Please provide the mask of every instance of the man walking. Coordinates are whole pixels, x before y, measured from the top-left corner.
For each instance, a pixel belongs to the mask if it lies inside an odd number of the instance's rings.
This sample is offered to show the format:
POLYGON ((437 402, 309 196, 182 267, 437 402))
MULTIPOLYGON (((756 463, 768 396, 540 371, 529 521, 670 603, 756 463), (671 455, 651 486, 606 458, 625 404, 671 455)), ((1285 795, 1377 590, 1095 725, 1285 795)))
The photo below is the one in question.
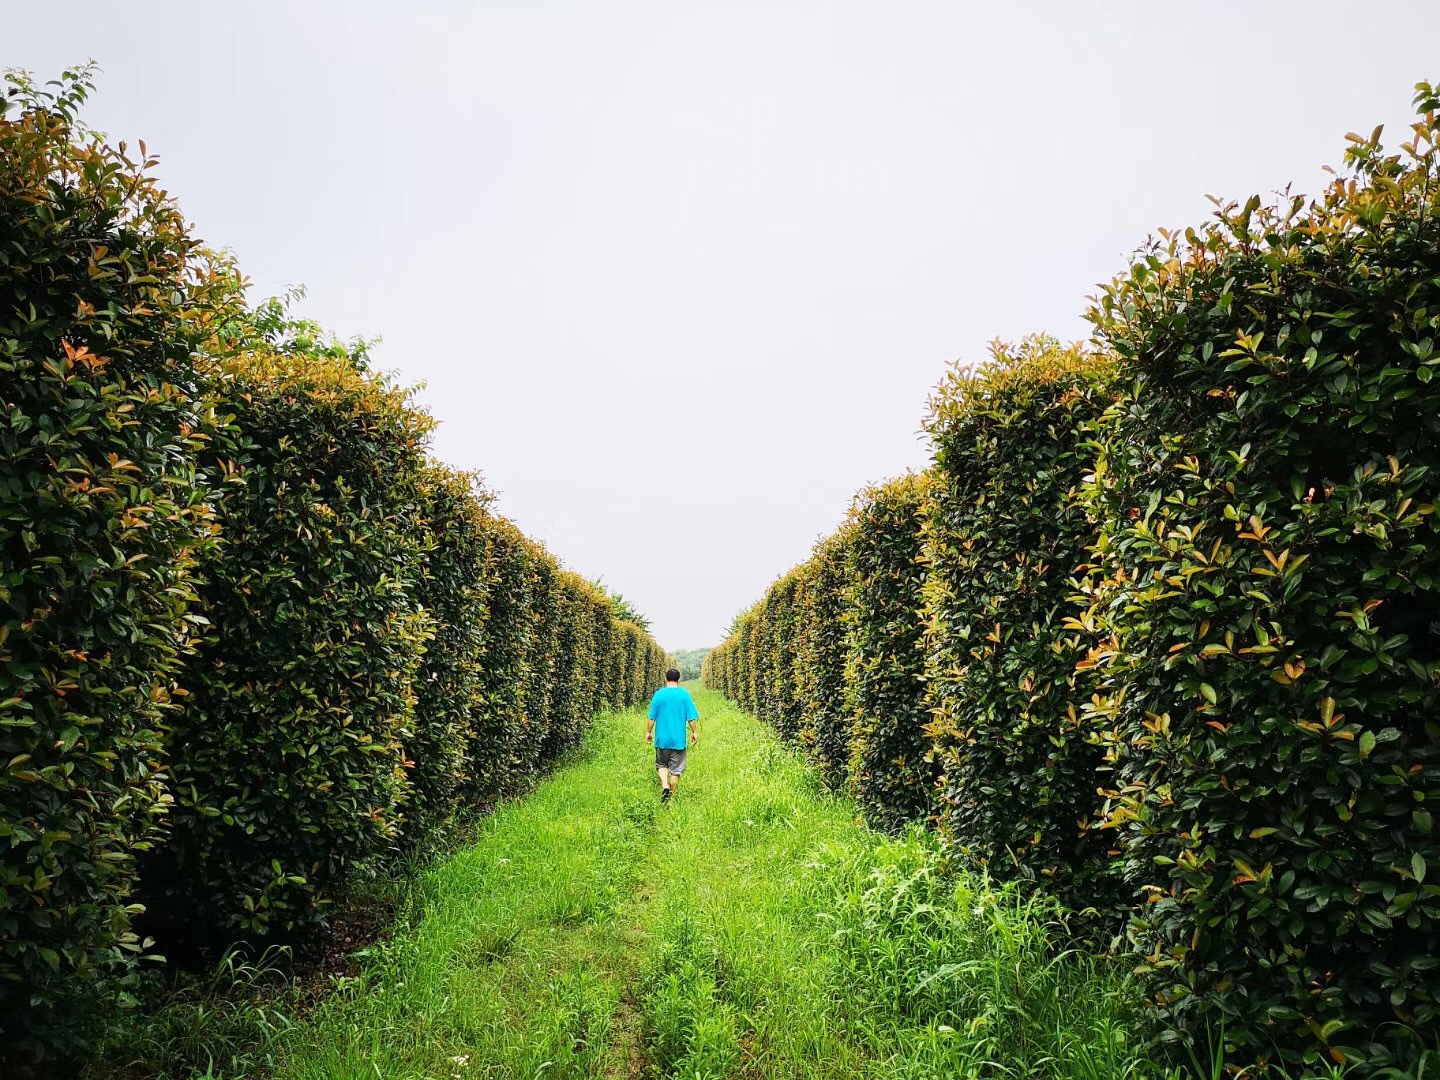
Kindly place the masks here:
POLYGON ((656 691, 649 706, 646 736, 647 743, 653 741, 662 802, 670 801, 686 766, 687 725, 690 743, 698 744, 698 711, 690 692, 679 685, 680 672, 673 668, 666 672, 666 686, 656 691))

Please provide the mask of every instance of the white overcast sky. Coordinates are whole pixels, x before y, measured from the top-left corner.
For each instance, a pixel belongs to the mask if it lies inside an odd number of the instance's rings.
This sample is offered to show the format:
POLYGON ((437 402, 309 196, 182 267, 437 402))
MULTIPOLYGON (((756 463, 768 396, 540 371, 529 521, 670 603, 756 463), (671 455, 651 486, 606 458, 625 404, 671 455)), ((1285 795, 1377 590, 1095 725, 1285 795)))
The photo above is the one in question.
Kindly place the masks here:
POLYGON ((1203 196, 1319 188, 1322 164, 1340 162, 1344 133, 1385 122, 1393 142, 1406 127, 1413 82, 1440 77, 1440 2, 906 2, 313 2, 0 2, 0 63, 51 75, 91 57, 104 68, 87 120, 116 138, 144 139, 200 237, 234 251, 262 295, 305 284, 304 312, 344 336, 380 335, 379 359, 441 419, 437 455, 485 474, 504 511, 572 567, 621 591, 649 616, 667 648, 716 643, 730 620, 839 521, 854 490, 926 462, 919 429, 928 393, 950 362, 983 359, 988 341, 1041 331, 1083 338, 1085 299, 1157 225, 1197 224, 1210 209, 1203 196))

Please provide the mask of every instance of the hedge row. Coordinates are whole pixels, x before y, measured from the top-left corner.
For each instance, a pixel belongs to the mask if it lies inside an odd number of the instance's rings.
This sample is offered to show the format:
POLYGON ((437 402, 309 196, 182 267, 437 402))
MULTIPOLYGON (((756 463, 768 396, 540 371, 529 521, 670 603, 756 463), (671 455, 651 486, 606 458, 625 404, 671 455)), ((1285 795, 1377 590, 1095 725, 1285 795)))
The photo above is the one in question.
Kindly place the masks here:
POLYGON ((1159 1038, 1201 1050, 1222 1037, 1231 1059, 1298 1066, 1407 1064, 1440 1039, 1440 847, 1433 818, 1440 790, 1440 395, 1431 385, 1440 360, 1440 94, 1421 84, 1414 136, 1397 155, 1354 135, 1344 174, 1319 198, 1222 205, 1207 227, 1159 235, 1095 302, 1093 349, 1031 339, 941 383, 927 421, 935 462, 924 482, 923 548, 902 567, 906 518, 893 487, 866 495, 844 529, 739 620, 737 632, 709 655, 706 680, 795 735, 831 778, 843 746, 849 783, 878 825, 927 816, 954 852, 1000 876, 1029 879, 1114 926, 1147 989, 1159 1038), (928 814, 916 786, 926 757, 938 768, 928 814), (925 700, 915 707, 901 689, 914 681, 919 637, 925 700), (800 716, 779 721, 773 703, 800 693, 800 716), (845 652, 843 708, 838 712, 834 655, 845 652))
POLYGON ((1114 399, 1114 365, 1101 355, 1043 339, 1030 339, 1013 348, 996 347, 988 365, 951 373, 936 392, 927 426, 936 455, 926 549, 929 562, 925 594, 932 740, 943 768, 941 831, 954 848, 1000 875, 1037 880, 1076 909, 1109 908, 1124 895, 1107 857, 1111 837, 1091 827, 1100 817, 1096 778, 1102 753, 1090 739, 1084 662, 1088 640, 1071 626, 1079 573, 1096 530, 1073 495, 1094 466, 1093 426, 1114 399))
POLYGON ((858 497, 841 531, 819 544, 811 559, 780 579, 755 606, 739 616, 731 637, 707 656, 701 679, 774 725, 782 736, 804 745, 830 786, 850 789, 876 825, 893 829, 934 813, 935 771, 924 729, 926 704, 920 622, 915 617, 925 576, 920 558, 929 477, 912 475, 866 491, 858 497))
POLYGON ((229 293, 209 280, 179 213, 124 151, 71 138, 77 92, 51 103, 25 93, 19 116, 0 115, 0 535, 0 842, 0 1014, 7 1030, 26 1021, 29 1008, 78 988, 122 951, 140 947, 130 928, 136 856, 159 841, 172 797, 164 769, 166 726, 176 710, 179 675, 199 627, 193 618, 197 564, 214 552, 214 511, 197 467, 213 405, 199 394, 203 365, 192 355, 186 329, 229 293))
POLYGON ((363 345, 340 346, 273 303, 248 309, 234 269, 200 249, 142 161, 75 125, 89 77, 74 72, 53 95, 16 80, 0 114, 0 731, 0 1022, 10 1054, 32 1055, 71 1036, 85 1015, 76 1000, 134 967, 125 958, 157 948, 222 945, 242 939, 306 943, 345 883, 424 841, 464 804, 483 805, 524 788, 545 763, 576 744, 595 711, 634 704, 662 681, 666 655, 640 627, 616 620, 608 597, 493 512, 477 480, 434 463, 426 449, 432 422, 404 392, 370 369, 363 345))
POLYGON ((923 597, 924 562, 921 556, 923 520, 928 501, 929 476, 912 474, 865 492, 855 504, 849 557, 852 577, 845 595, 850 624, 845 673, 846 709, 850 725, 850 786, 875 823, 892 830, 914 820, 925 820, 933 813, 936 772, 924 726, 927 720, 921 623, 914 617, 923 597))

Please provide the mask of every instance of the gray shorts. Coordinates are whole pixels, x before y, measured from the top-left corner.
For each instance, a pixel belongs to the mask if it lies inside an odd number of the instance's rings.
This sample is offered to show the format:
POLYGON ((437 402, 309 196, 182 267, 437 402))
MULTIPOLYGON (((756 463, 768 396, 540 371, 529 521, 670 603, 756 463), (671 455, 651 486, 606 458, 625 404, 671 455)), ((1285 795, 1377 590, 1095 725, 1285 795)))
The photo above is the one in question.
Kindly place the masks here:
POLYGON ((685 769, 686 761, 686 749, 672 749, 656 747, 655 752, 655 761, 657 769, 664 768, 672 775, 677 776, 682 775, 685 769))

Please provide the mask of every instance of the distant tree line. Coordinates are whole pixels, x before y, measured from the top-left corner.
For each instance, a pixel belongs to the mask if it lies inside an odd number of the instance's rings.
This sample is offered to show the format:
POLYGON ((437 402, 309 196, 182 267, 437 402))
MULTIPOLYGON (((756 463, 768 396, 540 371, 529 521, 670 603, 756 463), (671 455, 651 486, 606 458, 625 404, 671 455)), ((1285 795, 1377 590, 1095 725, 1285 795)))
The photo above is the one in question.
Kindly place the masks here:
POLYGON ((676 665, 681 674, 681 681, 699 679, 701 674, 703 663, 710 650, 707 646, 706 648, 677 650, 674 654, 676 665))

